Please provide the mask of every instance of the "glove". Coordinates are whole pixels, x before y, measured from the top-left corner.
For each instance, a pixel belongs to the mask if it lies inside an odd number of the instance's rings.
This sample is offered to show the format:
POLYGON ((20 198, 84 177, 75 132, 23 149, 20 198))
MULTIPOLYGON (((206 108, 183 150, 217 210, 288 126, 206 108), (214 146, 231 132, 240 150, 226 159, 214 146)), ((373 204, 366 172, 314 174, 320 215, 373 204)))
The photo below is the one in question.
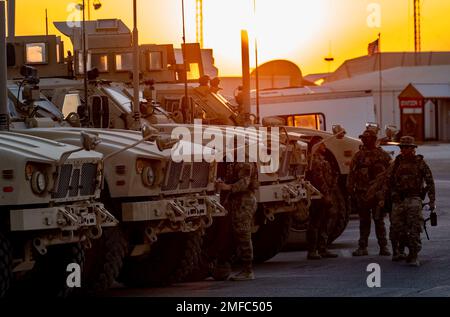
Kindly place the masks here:
POLYGON ((430 211, 434 211, 436 207, 434 202, 430 202, 429 205, 430 211))

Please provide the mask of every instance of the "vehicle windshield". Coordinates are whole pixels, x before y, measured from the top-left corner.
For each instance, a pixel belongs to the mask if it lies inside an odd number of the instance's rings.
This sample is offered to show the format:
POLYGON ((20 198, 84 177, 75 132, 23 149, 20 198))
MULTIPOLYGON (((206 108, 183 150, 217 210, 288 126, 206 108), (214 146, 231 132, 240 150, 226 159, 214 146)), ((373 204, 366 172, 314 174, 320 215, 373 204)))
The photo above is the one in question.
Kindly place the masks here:
MULTIPOLYGON (((64 119, 63 113, 52 103, 42 94, 40 94, 40 100, 32 102, 35 108, 36 106, 36 112, 39 117, 49 117, 53 119, 60 120, 64 119)), ((14 107, 18 107, 17 100, 20 106, 26 105, 22 95, 23 89, 21 88, 19 93, 19 87, 15 85, 9 85, 8 89, 10 93, 10 98, 14 107)), ((18 112, 21 112, 20 107, 19 109, 15 108, 15 112, 16 116, 18 112)))
POLYGON ((104 87, 103 90, 116 104, 118 106, 125 112, 127 113, 131 113, 132 112, 133 104, 131 99, 116 88, 110 87, 104 87))
POLYGON ((219 94, 212 92, 210 93, 225 106, 230 112, 235 113, 234 107, 230 104, 226 98, 219 94))
MULTIPOLYGON (((121 90, 116 87, 104 87, 103 89, 106 94, 124 111, 128 113, 132 112, 133 101, 132 100, 130 91, 125 89, 121 90)), ((153 104, 152 106, 155 111, 160 114, 164 115, 168 117, 169 113, 165 110, 158 104, 153 104)), ((143 98, 143 93, 144 92, 140 91, 140 102, 149 102, 143 98)))

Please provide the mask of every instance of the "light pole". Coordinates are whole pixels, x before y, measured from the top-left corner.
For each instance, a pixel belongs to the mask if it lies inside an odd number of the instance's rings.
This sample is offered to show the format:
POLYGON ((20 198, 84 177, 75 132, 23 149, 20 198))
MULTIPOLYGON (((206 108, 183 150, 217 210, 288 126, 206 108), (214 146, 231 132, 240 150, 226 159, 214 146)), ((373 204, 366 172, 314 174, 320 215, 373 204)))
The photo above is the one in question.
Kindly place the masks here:
POLYGON ((9 128, 8 118, 7 103, 7 68, 6 45, 6 24, 5 13, 6 15, 5 2, 0 0, 0 130, 8 130, 9 128))
POLYGON ((88 87, 87 66, 87 56, 86 29, 85 4, 85 0, 83 0, 82 5, 82 19, 83 17, 82 26, 82 37, 83 65, 83 78, 84 90, 85 110, 85 117, 89 116, 88 115, 88 87))
POLYGON ((134 23, 133 32, 133 98, 133 110, 134 114, 133 114, 135 121, 140 122, 140 114, 139 105, 140 101, 139 94, 139 44, 138 39, 137 16, 137 0, 133 0, 133 19, 134 23))
MULTIPOLYGON (((260 105, 259 84, 259 74, 258 53, 258 44, 257 33, 255 30, 255 40, 254 38, 255 46, 255 79, 256 99, 256 124, 260 124, 260 105)), ((253 0, 253 3, 254 15, 256 19, 256 0, 253 0)))
POLYGON ((188 93, 187 73, 187 69, 186 52, 185 53, 186 48, 185 19, 184 0, 182 0, 182 17, 183 35, 182 39, 183 43, 182 49, 184 73, 184 87, 185 93, 184 106, 182 110, 183 110, 185 119, 190 123, 193 123, 194 121, 193 104, 191 110, 188 93), (189 117, 185 116, 187 111, 189 113, 189 117))

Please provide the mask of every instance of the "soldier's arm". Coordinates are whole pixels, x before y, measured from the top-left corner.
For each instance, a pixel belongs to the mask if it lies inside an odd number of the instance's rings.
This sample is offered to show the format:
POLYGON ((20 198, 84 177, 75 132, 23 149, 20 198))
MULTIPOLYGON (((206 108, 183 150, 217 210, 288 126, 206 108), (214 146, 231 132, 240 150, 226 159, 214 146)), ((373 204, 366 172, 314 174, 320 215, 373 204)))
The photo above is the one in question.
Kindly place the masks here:
POLYGON ((346 188, 349 193, 353 191, 355 182, 356 161, 357 154, 353 157, 353 158, 350 164, 350 168, 349 173, 347 177, 346 188))
POLYGON ((423 161, 422 162, 422 170, 424 178, 428 191, 428 195, 430 202, 430 208, 434 209, 433 208, 435 204, 435 185, 431 170, 427 164, 423 161))
POLYGON ((253 172, 254 166, 253 168, 253 164, 247 163, 239 170, 238 175, 239 180, 233 184, 231 184, 231 191, 234 193, 238 192, 242 192, 248 190, 251 180, 251 176, 253 172))
POLYGON ((327 165, 318 164, 320 163, 317 161, 313 161, 311 173, 310 172, 311 177, 310 182, 311 180, 312 185, 318 189, 325 197, 329 194, 330 190, 329 186, 328 186, 326 177, 324 169, 327 165))

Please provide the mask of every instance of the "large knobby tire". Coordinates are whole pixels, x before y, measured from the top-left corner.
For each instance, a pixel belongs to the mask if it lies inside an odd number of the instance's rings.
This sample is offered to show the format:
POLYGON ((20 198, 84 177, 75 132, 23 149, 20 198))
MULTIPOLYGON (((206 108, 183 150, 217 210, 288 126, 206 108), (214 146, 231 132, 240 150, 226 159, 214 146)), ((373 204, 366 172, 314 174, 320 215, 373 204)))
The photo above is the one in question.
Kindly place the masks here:
POLYGON ((4 297, 10 288, 12 281, 12 262, 13 264, 12 255, 12 249, 11 245, 6 237, 0 232, 0 297, 4 297))
POLYGON ((77 264, 80 266, 81 272, 83 272, 84 260, 84 247, 79 243, 72 244, 50 246, 46 255, 41 255, 37 256, 36 263, 34 267, 26 281, 24 290, 19 290, 29 296, 48 297, 67 297, 73 293, 76 288, 68 287, 67 282, 70 272, 67 271, 69 264, 77 264))
POLYGON ((157 286, 162 286, 184 281, 199 263, 201 257, 202 235, 201 230, 188 233, 176 233, 162 234, 158 236, 158 240, 152 245, 150 253, 145 255, 133 257, 129 256, 125 258, 123 268, 118 280, 128 286, 136 287, 157 286))
POLYGON ((330 244, 340 236, 344 231, 349 221, 350 209, 347 205, 346 200, 342 192, 339 188, 335 188, 332 193, 332 206, 330 210, 330 220, 328 224, 328 244, 330 244))
POLYGON ((85 292, 89 294, 94 294, 109 289, 118 277, 123 265, 123 261, 127 253, 128 246, 124 235, 118 226, 104 229, 104 230, 101 238, 92 241, 92 247, 86 251, 86 258, 85 269, 83 273, 83 281, 82 285, 85 292))
POLYGON ((252 239, 254 256, 254 262, 261 263, 270 259, 280 252, 288 239, 292 221, 291 213, 280 213, 275 215, 274 221, 268 221, 260 226, 258 231, 252 235, 252 239))

